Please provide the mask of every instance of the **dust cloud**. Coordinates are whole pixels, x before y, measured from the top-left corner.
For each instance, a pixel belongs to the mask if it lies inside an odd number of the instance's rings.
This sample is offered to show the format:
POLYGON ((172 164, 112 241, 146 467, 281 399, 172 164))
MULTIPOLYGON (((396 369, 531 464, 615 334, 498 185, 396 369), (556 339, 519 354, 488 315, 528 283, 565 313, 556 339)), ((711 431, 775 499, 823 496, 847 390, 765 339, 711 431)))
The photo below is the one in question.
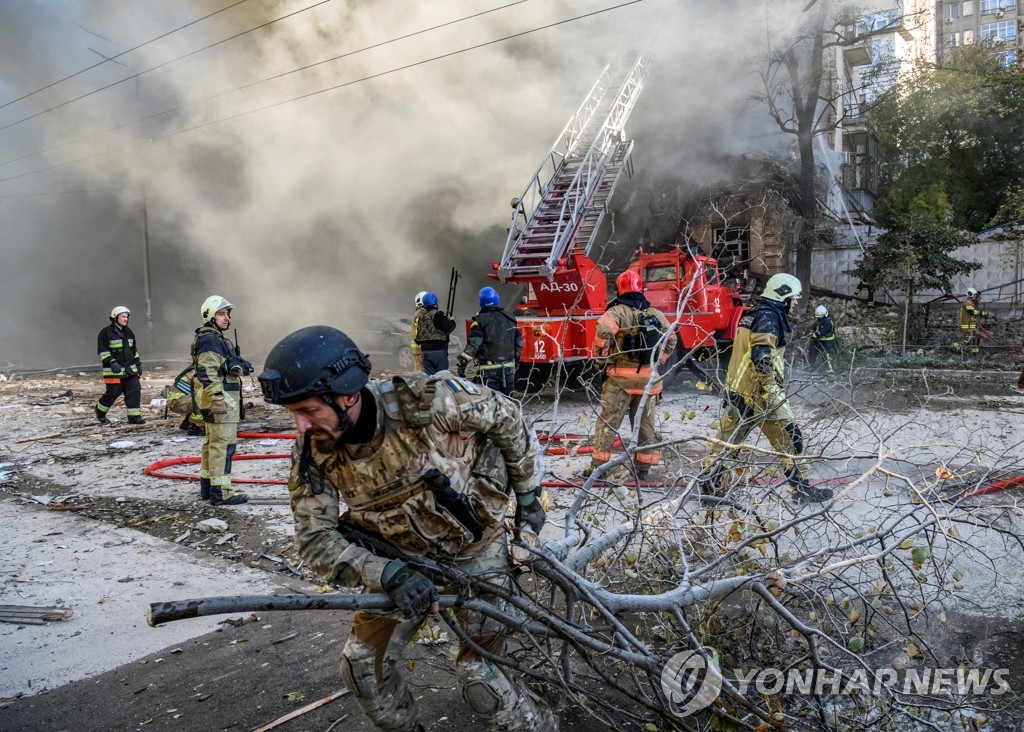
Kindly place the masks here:
MULTIPOLYGON (((0 293, 0 364, 38 368, 95 362, 95 337, 115 304, 129 306, 144 359, 185 359, 202 300, 213 292, 232 300, 243 350, 257 364, 280 336, 312 322, 346 326, 365 313, 409 313, 414 292, 427 288, 445 299, 451 267, 462 272, 455 317, 468 319, 476 310, 475 296, 501 251, 512 214, 508 201, 521 190, 606 62, 644 47, 658 33, 655 67, 626 131, 636 139, 634 180, 621 182, 615 203, 615 244, 633 248, 646 230, 671 238, 674 224, 659 201, 719 173, 720 156, 784 145, 763 109, 748 102, 755 80, 750 61, 764 40, 765 13, 760 3, 648 0, 495 43, 491 41, 616 5, 608 0, 400 2, 396 0, 259 2, 122 3, 111 0, 25 0, 0 4, 0 293), (504 5, 509 7, 393 42, 385 41, 504 5), (352 54, 294 74, 287 71, 343 54, 352 54), (115 59, 32 94, 107 57, 115 59), (147 322, 145 257, 147 250, 151 319, 147 322), (187 27, 131 51, 135 46, 189 23, 187 27)), ((499 287, 506 302, 517 293, 513 286, 499 287)))

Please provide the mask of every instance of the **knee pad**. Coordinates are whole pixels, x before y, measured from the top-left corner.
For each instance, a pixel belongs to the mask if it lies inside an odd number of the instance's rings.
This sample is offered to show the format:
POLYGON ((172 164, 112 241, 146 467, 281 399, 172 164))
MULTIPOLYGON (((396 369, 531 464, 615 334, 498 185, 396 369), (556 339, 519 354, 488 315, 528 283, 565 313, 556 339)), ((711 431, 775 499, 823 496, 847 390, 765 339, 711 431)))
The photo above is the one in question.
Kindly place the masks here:
POLYGON ((358 641, 354 643, 350 641, 344 647, 340 662, 340 672, 345 685, 356 699, 376 699, 378 692, 375 669, 376 656, 374 650, 369 646, 358 641))
POLYGON ((474 714, 487 718, 494 716, 499 709, 500 703, 500 698, 490 686, 483 681, 472 681, 463 687, 462 695, 467 705, 474 714))
POLYGON ((474 714, 483 719, 491 719, 506 708, 514 706, 516 695, 511 685, 502 672, 491 664, 478 657, 458 664, 456 670, 457 684, 467 705, 474 714))
POLYGON ((790 435, 794 448, 794 454, 799 455, 804 454, 804 445, 802 432, 799 426, 795 423, 792 422, 785 425, 786 432, 790 435))

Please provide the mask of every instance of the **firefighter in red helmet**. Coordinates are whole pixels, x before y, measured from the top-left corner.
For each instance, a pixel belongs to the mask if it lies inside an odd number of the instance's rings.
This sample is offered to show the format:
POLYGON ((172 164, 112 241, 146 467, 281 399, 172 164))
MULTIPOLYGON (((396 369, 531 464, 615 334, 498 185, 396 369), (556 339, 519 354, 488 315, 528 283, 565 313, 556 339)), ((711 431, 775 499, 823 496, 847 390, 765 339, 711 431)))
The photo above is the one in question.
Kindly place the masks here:
MULTIPOLYGON (((652 377, 657 375, 658 365, 668 360, 676 346, 676 336, 663 313, 651 305, 644 295, 640 275, 632 270, 626 270, 616 280, 617 297, 597 322, 595 338, 595 359, 604 364, 606 375, 601 395, 602 410, 595 428, 591 466, 583 472, 587 478, 595 468, 612 459, 611 449, 623 418, 628 412, 632 427, 644 394, 652 377)), ((653 381, 640 416, 639 448, 633 457, 636 479, 646 481, 651 467, 660 463, 660 450, 644 448, 660 441, 654 422, 655 411, 662 388, 660 381, 653 381)))

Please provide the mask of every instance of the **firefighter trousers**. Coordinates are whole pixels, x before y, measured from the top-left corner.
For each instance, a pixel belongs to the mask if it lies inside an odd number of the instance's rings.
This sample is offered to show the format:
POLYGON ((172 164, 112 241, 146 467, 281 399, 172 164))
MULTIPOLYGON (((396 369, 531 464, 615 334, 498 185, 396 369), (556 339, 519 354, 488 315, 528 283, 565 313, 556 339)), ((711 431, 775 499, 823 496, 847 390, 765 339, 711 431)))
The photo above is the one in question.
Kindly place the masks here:
POLYGON ((232 459, 236 450, 238 422, 205 422, 206 433, 201 453, 201 461, 200 478, 209 480, 210 485, 221 489, 224 501, 235 494, 231 488, 231 481, 232 459))
MULTIPOLYGON (((384 613, 373 611, 357 611, 341 659, 341 673, 345 684, 376 729, 397 732, 417 729, 418 723, 413 696, 398 670, 402 650, 412 639, 424 621, 423 615, 406 620, 400 613, 384 613)), ((505 732, 556 732, 558 723, 543 702, 530 692, 520 680, 493 663, 481 657, 466 643, 461 643, 455 663, 456 689, 484 729, 505 732)), ((511 563, 505 538, 502 534, 480 554, 464 562, 455 561, 460 570, 506 589, 513 587, 509 574, 511 563)), ((480 647, 494 654, 503 654, 508 627, 476 612, 461 609, 454 612, 457 623, 480 647)), ((507 603, 493 597, 489 599, 505 612, 516 614, 507 603)))
MULTIPOLYGON (((773 404, 767 404, 762 397, 746 400, 740 394, 728 393, 716 436, 718 440, 734 444, 742 443, 754 428, 759 428, 775 451, 794 456, 803 455, 804 443, 802 431, 796 423, 787 399, 783 396, 773 404)), ((724 471, 742 466, 736 464, 737 452, 733 451, 722 459, 717 459, 724 448, 717 444, 712 447, 709 459, 712 481, 717 483, 724 471)), ((787 481, 794 486, 804 481, 803 461, 785 456, 782 460, 786 470, 787 481)))
POLYGON ((818 340, 812 340, 808 352, 808 361, 812 368, 816 367, 819 358, 823 358, 827 373, 834 373, 832 358, 835 350, 835 340, 824 341, 818 340))
POLYGON ((128 417, 141 417, 140 403, 141 399, 141 386, 139 376, 133 375, 124 377, 115 379, 105 379, 105 392, 99 399, 96 406, 97 410, 105 414, 114 404, 119 397, 123 394, 128 417))
MULTIPOLYGON (((592 465, 595 467, 612 459, 611 450, 623 419, 628 413, 631 430, 635 424, 642 395, 629 393, 613 378, 606 378, 601 393, 602 410, 596 426, 593 441, 592 465)), ((660 464, 660 449, 644 450, 644 446, 660 442, 660 436, 655 428, 655 412, 659 398, 657 394, 650 394, 647 399, 640 417, 640 426, 638 438, 638 449, 634 456, 634 462, 637 470, 647 471, 652 465, 660 464)))

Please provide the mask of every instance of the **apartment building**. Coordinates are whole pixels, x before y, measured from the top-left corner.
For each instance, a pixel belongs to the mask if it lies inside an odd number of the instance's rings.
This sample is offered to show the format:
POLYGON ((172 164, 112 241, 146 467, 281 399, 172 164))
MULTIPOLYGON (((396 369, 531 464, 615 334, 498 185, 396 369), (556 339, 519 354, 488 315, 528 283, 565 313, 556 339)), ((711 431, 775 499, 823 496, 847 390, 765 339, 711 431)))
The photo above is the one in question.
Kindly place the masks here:
POLYGON ((937 49, 939 59, 946 58, 956 47, 978 43, 989 43, 1001 48, 1000 54, 1007 65, 1014 63, 1020 56, 1024 47, 1024 4, 1019 0, 940 0, 937 36, 941 39, 937 49))

